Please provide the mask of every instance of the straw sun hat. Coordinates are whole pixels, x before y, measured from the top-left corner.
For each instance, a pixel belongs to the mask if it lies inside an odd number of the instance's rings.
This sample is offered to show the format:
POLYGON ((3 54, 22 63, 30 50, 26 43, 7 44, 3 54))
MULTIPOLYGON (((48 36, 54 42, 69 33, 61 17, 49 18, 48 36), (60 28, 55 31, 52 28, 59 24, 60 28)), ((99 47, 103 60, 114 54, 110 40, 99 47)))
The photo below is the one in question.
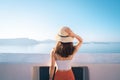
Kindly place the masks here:
POLYGON ((74 38, 70 37, 66 31, 65 30, 69 27, 64 27, 60 28, 60 29, 56 37, 56 40, 59 41, 63 42, 64 43, 73 42, 74 38))

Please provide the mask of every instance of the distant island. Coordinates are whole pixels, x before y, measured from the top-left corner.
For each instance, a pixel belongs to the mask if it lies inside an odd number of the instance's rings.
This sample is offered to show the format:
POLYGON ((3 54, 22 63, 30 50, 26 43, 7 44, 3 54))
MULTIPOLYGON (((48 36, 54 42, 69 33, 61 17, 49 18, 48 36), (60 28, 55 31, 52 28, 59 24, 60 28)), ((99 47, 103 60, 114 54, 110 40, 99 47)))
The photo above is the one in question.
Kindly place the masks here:
MULTIPOLYGON (((13 38, 11 39, 0 39, 0 45, 24 45, 22 46, 29 45, 35 45, 43 43, 54 43, 57 41, 49 39, 41 41, 33 40, 35 39, 23 38, 13 38)), ((119 44, 120 42, 97 42, 91 41, 93 42, 83 42, 83 44, 108 44, 115 43, 119 44)), ((75 41, 75 43, 76 43, 76 42, 75 41)))
POLYGON ((14 39, 0 39, 0 45, 34 45, 39 43, 40 42, 33 39, 23 38, 16 38, 14 39))

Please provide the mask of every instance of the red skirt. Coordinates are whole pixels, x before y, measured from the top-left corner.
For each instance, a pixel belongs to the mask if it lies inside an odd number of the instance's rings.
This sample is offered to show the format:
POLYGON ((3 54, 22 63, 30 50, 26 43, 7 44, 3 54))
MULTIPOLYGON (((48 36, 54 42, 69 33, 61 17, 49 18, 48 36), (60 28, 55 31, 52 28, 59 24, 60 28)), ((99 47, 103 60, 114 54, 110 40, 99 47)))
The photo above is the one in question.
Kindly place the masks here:
POLYGON ((74 75, 72 71, 73 70, 63 71, 58 70, 55 74, 54 80, 75 80, 74 75))

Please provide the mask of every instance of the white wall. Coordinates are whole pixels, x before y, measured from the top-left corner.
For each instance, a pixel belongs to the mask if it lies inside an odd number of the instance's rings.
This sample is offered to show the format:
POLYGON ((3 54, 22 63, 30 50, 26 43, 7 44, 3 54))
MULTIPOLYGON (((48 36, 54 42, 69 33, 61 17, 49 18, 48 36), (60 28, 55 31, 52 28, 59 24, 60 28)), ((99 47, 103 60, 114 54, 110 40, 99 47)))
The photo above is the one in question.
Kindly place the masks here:
POLYGON ((11 63, 13 64, 0 64, 0 80, 32 80, 32 66, 31 65, 23 64, 15 64, 11 63))
MULTIPOLYGON (((48 66, 49 64, 49 58, 44 58, 46 59, 48 59, 44 61, 39 63, 38 62, 34 62, 30 63, 31 62, 23 63, 0 63, 0 80, 37 80, 39 79, 38 72, 38 67, 41 66, 48 66)), ((81 62, 77 59, 73 62, 73 66, 88 66, 89 72, 90 80, 120 80, 120 64, 92 64, 88 63, 90 64, 86 64, 80 63, 81 62)), ((40 59, 43 60, 43 58, 40 59)), ((42 58, 42 55, 41 56, 42 58)))
MULTIPOLYGON (((89 77, 90 75, 89 79, 92 80, 120 80, 120 64, 85 64, 83 65, 88 66, 89 72, 89 77)), ((82 66, 81 63, 80 65, 82 66)))

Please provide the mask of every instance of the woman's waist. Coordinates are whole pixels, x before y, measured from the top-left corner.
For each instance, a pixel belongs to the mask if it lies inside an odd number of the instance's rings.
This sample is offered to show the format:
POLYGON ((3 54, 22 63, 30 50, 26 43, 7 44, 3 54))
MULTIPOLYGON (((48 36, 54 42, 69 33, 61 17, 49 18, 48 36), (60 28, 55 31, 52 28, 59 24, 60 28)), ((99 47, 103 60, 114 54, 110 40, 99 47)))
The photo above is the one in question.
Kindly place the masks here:
POLYGON ((64 71, 71 70, 71 66, 58 66, 58 70, 64 71))
POLYGON ((58 72, 67 72, 72 71, 71 67, 70 69, 57 69, 58 72))

